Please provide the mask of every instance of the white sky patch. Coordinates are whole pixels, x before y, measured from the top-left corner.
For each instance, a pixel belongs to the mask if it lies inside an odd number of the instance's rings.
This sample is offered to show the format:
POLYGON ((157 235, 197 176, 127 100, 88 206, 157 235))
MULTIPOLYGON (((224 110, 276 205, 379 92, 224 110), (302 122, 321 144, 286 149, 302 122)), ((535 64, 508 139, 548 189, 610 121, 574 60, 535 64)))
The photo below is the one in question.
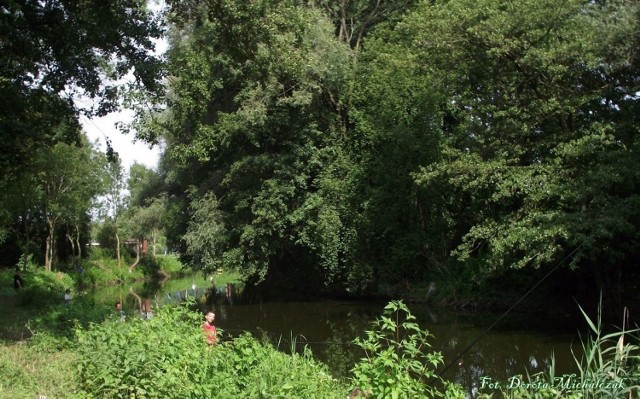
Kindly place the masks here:
POLYGON ((137 162, 153 169, 157 168, 159 157, 162 151, 161 146, 155 146, 151 149, 148 144, 138 141, 134 143, 134 138, 133 133, 126 135, 122 134, 116 127, 116 123, 121 122, 127 123, 131 121, 133 116, 133 111, 129 110, 123 110, 125 111, 115 112, 103 117, 90 119, 84 116, 81 117, 81 123, 91 142, 98 141, 101 150, 106 151, 106 139, 110 138, 113 149, 119 154, 124 169, 127 173, 131 165, 137 162))

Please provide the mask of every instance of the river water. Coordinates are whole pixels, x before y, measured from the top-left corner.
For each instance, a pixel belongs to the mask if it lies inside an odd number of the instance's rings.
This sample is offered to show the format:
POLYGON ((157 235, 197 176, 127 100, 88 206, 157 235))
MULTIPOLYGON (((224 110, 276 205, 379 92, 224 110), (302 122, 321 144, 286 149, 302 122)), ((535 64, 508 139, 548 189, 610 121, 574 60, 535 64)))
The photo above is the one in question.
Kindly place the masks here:
MULTIPOLYGON (((234 336, 247 332, 274 345, 287 353, 310 349, 315 357, 327 364, 334 376, 347 376, 351 367, 364 355, 352 341, 357 337, 363 337, 373 321, 382 314, 385 302, 337 301, 240 303, 241 287, 222 285, 212 286, 211 282, 201 278, 186 277, 169 280, 161 284, 138 284, 100 289, 91 294, 99 301, 106 302, 122 301, 126 309, 137 309, 148 298, 154 307, 178 303, 187 298, 199 298, 201 310, 213 309, 216 313, 216 326, 223 331, 222 336, 234 336)), ((444 378, 458 382, 468 390, 470 395, 483 383, 498 382, 504 386, 509 377, 546 371, 554 361, 556 375, 575 373, 576 369, 572 351, 580 354, 581 344, 576 325, 570 320, 554 320, 513 313, 489 329, 502 314, 480 313, 462 313, 421 304, 409 304, 410 309, 420 325, 433 335, 429 342, 432 350, 443 353, 445 364, 438 368, 444 378)))

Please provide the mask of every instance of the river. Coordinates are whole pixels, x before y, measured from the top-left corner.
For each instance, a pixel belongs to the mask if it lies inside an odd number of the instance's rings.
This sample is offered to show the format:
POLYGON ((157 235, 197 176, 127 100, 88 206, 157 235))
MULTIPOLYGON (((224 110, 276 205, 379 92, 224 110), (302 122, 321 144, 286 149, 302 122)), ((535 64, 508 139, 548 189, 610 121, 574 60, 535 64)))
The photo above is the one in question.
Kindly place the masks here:
MULTIPOLYGON (((187 298, 198 297, 202 302, 207 294, 206 304, 201 303, 200 310, 213 309, 216 313, 216 325, 223 335, 233 336, 246 332, 268 341, 284 352, 301 351, 306 347, 312 351, 315 357, 327 364, 335 376, 345 376, 363 354, 352 342, 355 337, 363 337, 373 321, 382 314, 386 302, 336 301, 240 303, 239 298, 241 287, 221 285, 215 286, 216 296, 211 295, 211 282, 202 278, 184 277, 168 280, 161 284, 139 284, 98 289, 91 294, 99 302, 123 301, 126 309, 138 308, 148 297, 153 307, 177 303, 187 298)), ((427 329, 433 336, 430 341, 431 349, 444 354, 443 377, 460 383, 471 394, 483 382, 495 381, 504 385, 508 378, 515 375, 533 374, 548 369, 554 358, 556 375, 572 373, 576 371, 572 350, 579 355, 582 345, 574 322, 568 319, 554 320, 515 313, 508 315, 489 330, 502 314, 482 313, 464 313, 422 304, 409 304, 409 308, 422 328, 427 329)))

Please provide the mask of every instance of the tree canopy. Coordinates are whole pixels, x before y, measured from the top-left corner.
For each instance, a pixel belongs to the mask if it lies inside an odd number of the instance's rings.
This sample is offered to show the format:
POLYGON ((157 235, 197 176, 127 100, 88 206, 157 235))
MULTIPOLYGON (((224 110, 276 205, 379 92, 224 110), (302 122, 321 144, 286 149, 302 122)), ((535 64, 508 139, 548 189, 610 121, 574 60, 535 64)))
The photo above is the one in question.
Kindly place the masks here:
MULTIPOLYGON (((598 287, 613 290, 625 273, 637 273, 638 230, 640 218, 638 146, 640 7, 633 1, 546 0, 350 1, 243 0, 168 0, 163 15, 169 42, 166 66, 150 52, 163 27, 140 1, 124 0, 109 2, 19 1, 3 5, 0 45, 7 56, 0 62, 2 97, 2 184, 29 197, 45 187, 18 186, 18 173, 60 142, 83 146, 77 126, 77 108, 69 102, 69 93, 99 98, 98 106, 85 112, 105 113, 123 101, 147 101, 151 110, 138 120, 136 137, 154 143, 162 139, 166 148, 157 172, 134 166, 130 172, 127 220, 130 233, 140 237, 164 230, 170 243, 194 269, 209 271, 220 268, 239 269, 248 280, 317 291, 368 292, 439 279, 470 281, 546 269, 563 262, 598 287), (134 75, 129 87, 118 87, 118 80, 130 73, 134 75)), ((18 222, 18 201, 4 197, 8 207, 0 215, 4 227, 18 222)), ((37 175, 21 175, 26 183, 37 175)))
POLYGON ((638 226, 637 169, 638 7, 629 1, 548 0, 412 2, 322 2, 213 0, 203 3, 170 1, 171 42, 167 109, 149 129, 167 139, 166 181, 175 196, 169 202, 186 212, 172 234, 198 268, 236 267, 259 279, 301 272, 350 289, 362 289, 386 281, 426 280, 461 269, 477 277, 499 274, 509 269, 549 267, 571 254, 570 266, 592 271, 599 282, 635 257, 638 226))
MULTIPOLYGON (((14 0, 0 4, 0 93, 0 190, 4 193, 0 201, 3 210, 0 227, 0 242, 5 241, 9 247, 18 246, 22 252, 28 252, 32 236, 27 233, 29 222, 44 225, 44 216, 61 219, 73 204, 76 214, 88 215, 91 205, 90 197, 99 194, 100 182, 94 180, 91 195, 86 189, 86 183, 75 184, 72 179, 86 178, 99 180, 94 172, 101 170, 101 165, 88 161, 92 148, 84 136, 78 120, 81 111, 86 115, 103 115, 117 109, 140 93, 155 95, 162 94, 163 61, 154 52, 154 40, 162 37, 164 28, 160 17, 149 11, 144 0, 84 1, 54 0, 50 1, 14 0), (54 199, 54 202, 38 203, 44 198, 54 199), (56 185, 54 179, 64 179, 63 185, 56 185), (80 167, 88 169, 83 171, 71 169, 80 167), (63 173, 62 168, 72 168, 63 173), (62 175, 54 177, 59 171, 62 175)), ((77 255, 80 249, 76 242, 74 251, 77 255)), ((49 231, 51 238, 60 232, 49 231)), ((88 217, 81 224, 86 225, 88 217)))

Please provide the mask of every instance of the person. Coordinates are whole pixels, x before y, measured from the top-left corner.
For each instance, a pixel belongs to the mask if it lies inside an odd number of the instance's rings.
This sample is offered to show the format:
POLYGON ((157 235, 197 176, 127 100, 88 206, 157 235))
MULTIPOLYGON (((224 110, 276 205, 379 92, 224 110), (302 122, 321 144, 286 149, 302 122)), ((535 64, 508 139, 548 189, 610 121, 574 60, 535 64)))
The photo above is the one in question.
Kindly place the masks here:
POLYGON ((71 291, 70 289, 66 289, 64 296, 65 303, 68 304, 70 303, 71 299, 71 291))
POLYGON ((124 322, 126 317, 122 307, 122 305, 120 301, 117 301, 115 304, 116 311, 120 321, 124 322))
POLYGON ((13 281, 15 291, 16 290, 17 291, 24 287, 24 282, 20 275, 19 269, 17 268, 16 268, 13 281))
POLYGON ((144 304, 142 304, 141 314, 143 319, 145 320, 149 320, 153 318, 153 312, 151 306, 151 302, 150 298, 146 298, 144 304))
POLYGON ((215 345, 217 341, 217 332, 216 328, 213 324, 215 317, 215 313, 212 311, 208 311, 205 315, 205 320, 202 326, 203 331, 205 335, 206 342, 210 345, 215 345))

